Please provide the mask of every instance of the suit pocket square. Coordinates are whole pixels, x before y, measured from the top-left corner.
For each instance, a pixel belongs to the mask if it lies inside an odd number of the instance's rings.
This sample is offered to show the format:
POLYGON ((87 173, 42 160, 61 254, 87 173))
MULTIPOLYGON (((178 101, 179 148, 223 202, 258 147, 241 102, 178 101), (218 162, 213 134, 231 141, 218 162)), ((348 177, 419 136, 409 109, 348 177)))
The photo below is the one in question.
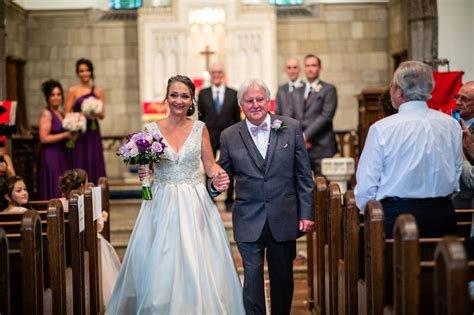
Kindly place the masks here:
POLYGON ((284 149, 288 147, 288 143, 286 143, 280 148, 284 149))

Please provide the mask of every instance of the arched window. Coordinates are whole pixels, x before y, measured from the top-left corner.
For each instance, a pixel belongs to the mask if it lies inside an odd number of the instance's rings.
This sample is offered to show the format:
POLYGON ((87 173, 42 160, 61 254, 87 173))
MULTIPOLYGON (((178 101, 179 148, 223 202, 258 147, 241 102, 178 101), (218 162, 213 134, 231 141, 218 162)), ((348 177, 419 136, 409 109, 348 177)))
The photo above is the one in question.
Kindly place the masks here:
POLYGON ((109 7, 112 9, 136 9, 142 6, 142 0, 109 0, 109 7))

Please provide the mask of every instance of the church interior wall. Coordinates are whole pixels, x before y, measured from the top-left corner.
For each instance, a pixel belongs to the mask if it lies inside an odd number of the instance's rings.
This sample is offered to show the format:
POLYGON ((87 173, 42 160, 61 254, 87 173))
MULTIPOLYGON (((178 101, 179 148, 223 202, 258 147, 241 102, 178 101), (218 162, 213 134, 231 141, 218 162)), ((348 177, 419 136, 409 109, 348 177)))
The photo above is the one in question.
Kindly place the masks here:
MULTIPOLYGON (((408 50, 408 23, 407 0, 391 0, 388 4, 388 25, 389 29, 388 48, 389 56, 400 53, 404 51, 408 50)), ((389 58, 390 69, 394 70, 394 63, 393 58, 389 58)))
MULTIPOLYGON (((338 96, 338 107, 334 121, 335 129, 356 129, 358 122, 358 104, 356 96, 363 88, 388 85, 389 79, 389 72, 387 46, 388 39, 387 4, 381 4, 321 4, 318 11, 318 16, 278 19, 277 31, 278 45, 278 78, 280 85, 287 80, 284 70, 284 65, 287 58, 293 56, 297 57, 302 61, 305 55, 311 53, 318 55, 322 61, 322 68, 321 79, 336 85, 338 96)), ((304 77, 303 70, 300 77, 304 77)))
POLYGON ((6 35, 5 40, 5 55, 8 57, 12 57, 20 59, 26 59, 27 45, 27 29, 26 25, 27 17, 27 12, 19 6, 15 4, 10 1, 5 1, 5 31, 6 35))

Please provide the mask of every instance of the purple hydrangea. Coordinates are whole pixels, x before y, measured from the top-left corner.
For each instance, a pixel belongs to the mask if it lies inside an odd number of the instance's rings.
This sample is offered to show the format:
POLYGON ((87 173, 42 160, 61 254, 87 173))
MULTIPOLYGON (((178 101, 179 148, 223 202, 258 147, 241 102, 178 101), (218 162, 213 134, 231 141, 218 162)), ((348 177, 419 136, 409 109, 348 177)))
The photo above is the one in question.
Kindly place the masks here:
POLYGON ((151 144, 147 139, 138 139, 135 141, 137 146, 140 151, 146 151, 149 147, 150 149, 151 144))

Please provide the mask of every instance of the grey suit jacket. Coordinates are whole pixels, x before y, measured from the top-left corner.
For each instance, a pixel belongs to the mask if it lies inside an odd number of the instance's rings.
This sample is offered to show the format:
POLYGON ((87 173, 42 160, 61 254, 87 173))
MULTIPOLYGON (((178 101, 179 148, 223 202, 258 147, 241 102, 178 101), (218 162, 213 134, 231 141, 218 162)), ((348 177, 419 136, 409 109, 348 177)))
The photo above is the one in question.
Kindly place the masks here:
POLYGON ((304 88, 296 90, 291 94, 293 99, 293 113, 292 117, 300 121, 305 135, 312 145, 312 147, 309 151, 311 159, 319 160, 326 157, 331 157, 338 151, 335 136, 333 129, 333 120, 337 106, 337 95, 336 88, 330 84, 320 80, 321 88, 320 92, 312 92, 309 96, 307 101, 304 100, 304 88))
POLYGON ((277 92, 276 99, 276 105, 275 114, 284 116, 293 117, 294 119, 294 107, 292 94, 296 91, 303 90, 304 93, 304 85, 298 88, 294 88, 294 89, 290 94, 289 89, 289 84, 287 83, 280 86, 277 92))
POLYGON ((271 120, 280 119, 288 127, 280 131, 271 130, 266 159, 261 156, 250 135, 245 120, 225 129, 221 136, 221 150, 219 163, 228 174, 234 177, 236 197, 232 211, 233 218, 234 238, 240 242, 255 242, 260 235, 267 220, 273 236, 277 241, 287 241, 296 239, 298 235, 298 225, 300 219, 313 219, 312 192, 314 187, 308 155, 305 146, 299 122, 288 117, 271 115, 271 120))

